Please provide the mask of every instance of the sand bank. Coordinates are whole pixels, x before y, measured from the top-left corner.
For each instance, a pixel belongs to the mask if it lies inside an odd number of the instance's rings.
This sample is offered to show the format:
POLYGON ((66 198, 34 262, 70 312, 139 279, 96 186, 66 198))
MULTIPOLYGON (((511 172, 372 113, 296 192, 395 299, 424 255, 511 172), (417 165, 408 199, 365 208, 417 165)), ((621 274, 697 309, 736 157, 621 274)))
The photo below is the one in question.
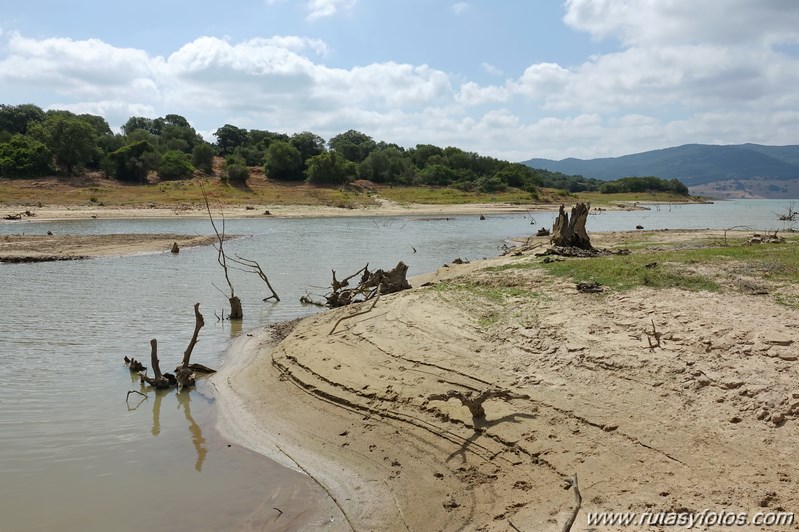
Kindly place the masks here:
POLYGON ((174 242, 181 248, 206 245, 216 241, 216 236, 190 236, 179 234, 112 234, 90 235, 27 235, 0 235, 0 262, 34 262, 68 260, 107 256, 119 256, 146 253, 169 252, 174 242))
POLYGON ((584 504, 574 529, 585 529, 587 511, 795 511, 799 506, 795 483, 799 474, 799 388, 797 381, 799 310, 776 304, 772 298, 727 291, 715 293, 639 288, 628 292, 578 293, 573 283, 532 268, 506 268, 510 264, 541 259, 527 254, 444 268, 427 279, 433 285, 383 297, 371 313, 342 322, 335 334, 328 334, 336 321, 354 310, 346 308, 315 315, 281 331, 257 330, 234 346, 220 374, 213 378, 220 392, 226 431, 248 446, 310 473, 331 495, 346 517, 332 518, 337 528, 364 530, 559 530, 574 505, 573 493, 564 489, 566 476, 578 474, 584 504), (452 390, 477 392, 494 386, 530 397, 508 401, 487 400, 485 420, 474 420, 458 401, 427 401, 428 396, 452 390), (662 335, 662 347, 649 349, 646 332, 654 321, 662 335))

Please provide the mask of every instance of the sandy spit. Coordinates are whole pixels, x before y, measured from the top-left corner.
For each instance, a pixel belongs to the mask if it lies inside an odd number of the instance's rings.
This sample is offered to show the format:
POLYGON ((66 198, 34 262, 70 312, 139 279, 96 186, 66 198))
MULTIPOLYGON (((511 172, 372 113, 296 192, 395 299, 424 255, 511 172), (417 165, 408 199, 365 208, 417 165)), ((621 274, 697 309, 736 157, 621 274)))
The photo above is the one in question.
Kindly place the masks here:
POLYGON ((24 234, 22 235, 0 235, 0 262, 35 262, 55 260, 69 260, 107 256, 120 256, 147 253, 169 252, 175 242, 182 248, 206 245, 216 242, 216 236, 190 236, 179 234, 111 234, 89 235, 68 235, 24 234))
POLYGON ((799 439, 799 311, 776 304, 772 298, 729 291, 719 293, 640 289, 630 292, 578 293, 570 281, 550 278, 536 268, 490 268, 540 259, 528 254, 446 267, 426 279, 433 285, 383 297, 372 312, 342 322, 334 334, 328 334, 336 321, 356 309, 338 309, 306 318, 289 331, 257 330, 234 345, 220 374, 214 377, 223 410, 224 430, 248 446, 309 473, 327 490, 344 515, 335 521, 337 527, 374 530, 560 530, 575 502, 563 479, 577 473, 584 504, 573 530, 585 530, 588 511, 794 511, 798 509, 799 439), (529 397, 509 400, 488 399, 485 420, 474 420, 458 401, 430 401, 428 396, 454 390, 473 393, 495 387, 529 397), (651 350, 646 337, 653 321, 662 335, 662 346, 651 350))

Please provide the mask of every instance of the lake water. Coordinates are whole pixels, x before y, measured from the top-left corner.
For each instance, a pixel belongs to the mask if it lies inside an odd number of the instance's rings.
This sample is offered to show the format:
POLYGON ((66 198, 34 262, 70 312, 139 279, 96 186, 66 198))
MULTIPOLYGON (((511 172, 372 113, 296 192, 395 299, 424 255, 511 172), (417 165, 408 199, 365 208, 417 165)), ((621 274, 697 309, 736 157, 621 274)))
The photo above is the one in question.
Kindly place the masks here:
MULTIPOLYGON (((256 276, 233 271, 233 282, 243 302, 245 318, 240 325, 215 319, 227 305, 226 297, 213 286, 226 287, 213 247, 185 249, 178 255, 167 253, 31 264, 0 264, 0 383, 0 531, 55 530, 63 531, 164 529, 185 530, 275 529, 292 516, 278 516, 274 508, 292 508, 295 514, 317 503, 320 490, 306 477, 224 441, 214 430, 214 396, 202 381, 191 393, 150 393, 146 399, 126 392, 140 387, 123 364, 122 355, 135 356, 149 365, 149 340, 157 337, 162 368, 169 370, 179 363, 194 327, 193 304, 198 302, 207 322, 191 360, 218 368, 231 338, 251 328, 319 311, 298 302, 304 293, 324 294, 334 267, 342 278, 369 263, 371 268, 391 268, 401 259, 410 266, 409 276, 431 271, 456 258, 475 259, 497 255, 507 238, 529 235, 542 225, 552 226, 553 212, 532 212, 521 215, 495 215, 482 222, 475 216, 428 220, 418 217, 227 220, 227 233, 244 237, 226 244, 226 250, 259 261, 283 301, 264 304, 265 286, 256 276)), ((703 205, 661 206, 648 211, 606 212, 589 218, 588 231, 632 230, 639 223, 647 229, 749 227, 756 230, 785 229, 775 214, 787 210, 787 200, 747 200, 703 205)), ((105 220, 1 223, 0 234, 159 233, 210 234, 208 220, 175 218, 166 220, 105 220)))

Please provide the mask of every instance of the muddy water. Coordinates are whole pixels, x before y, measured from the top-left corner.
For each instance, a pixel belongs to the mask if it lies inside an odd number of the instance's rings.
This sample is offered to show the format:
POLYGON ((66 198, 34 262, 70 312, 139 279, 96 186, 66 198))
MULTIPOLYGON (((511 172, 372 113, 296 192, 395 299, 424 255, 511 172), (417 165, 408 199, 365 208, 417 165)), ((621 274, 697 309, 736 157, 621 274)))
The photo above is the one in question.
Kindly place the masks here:
MULTIPOLYGON (((226 442, 214 431, 214 398, 211 389, 202 382, 190 394, 169 393, 125 396, 129 390, 141 390, 121 361, 124 354, 149 361, 149 340, 157 337, 163 369, 172 369, 180 360, 194 328, 193 305, 197 301, 207 320, 192 360, 218 367, 230 338, 256 326, 318 311, 298 303, 305 291, 322 293, 330 278, 330 268, 352 273, 368 261, 372 267, 390 267, 404 259, 413 274, 431 270, 457 257, 472 258, 495 255, 505 236, 524 234, 530 221, 516 217, 487 220, 336 219, 227 221, 227 231, 245 237, 229 243, 228 250, 260 261, 283 300, 278 304, 261 302, 266 290, 259 278, 233 271, 233 281, 244 302, 245 321, 237 327, 217 320, 227 302, 214 286, 226 288, 213 248, 184 249, 177 257, 169 253, 38 264, 0 264, 0 442, 0 530, 189 530, 292 529, 305 519, 335 518, 335 512, 312 513, 324 504, 321 489, 308 478, 226 442)), ((0 224, 1 233, 75 233, 178 232, 188 234, 208 234, 207 221, 180 220, 106 221, 0 224)))
MULTIPOLYGON (((260 261, 283 300, 278 304, 261 302, 266 290, 259 278, 233 271, 233 281, 244 302, 245 321, 237 326, 215 320, 227 303, 216 287, 226 287, 213 248, 184 249, 178 256, 168 253, 37 264, 0 264, 0 490, 0 530, 188 530, 295 529, 302 521, 318 527, 326 515, 335 519, 334 510, 312 513, 326 504, 321 491, 310 479, 225 441, 214 431, 214 396, 203 381, 189 394, 125 394, 140 387, 122 363, 123 355, 149 360, 149 339, 157 338, 164 369, 178 364, 194 327, 193 304, 198 301, 207 320, 192 360, 218 367, 230 339, 248 329, 318 311, 298 303, 304 293, 323 293, 333 267, 342 274, 354 272, 369 261, 371 267, 391 267, 400 259, 410 265, 410 276, 432 270, 457 257, 472 259, 496 255, 505 238, 525 235, 552 221, 551 212, 522 215, 425 220, 410 217, 295 220, 264 219, 227 221, 227 232, 245 237, 227 244, 228 251, 260 261)), ((641 222, 647 229, 747 225, 761 229, 778 227, 773 212, 781 212, 784 203, 731 202, 707 206, 663 207, 642 213, 606 213, 589 219, 594 230, 627 230, 641 222)), ((206 220, 163 220, 0 223, 0 233, 158 233, 209 234, 206 220)))

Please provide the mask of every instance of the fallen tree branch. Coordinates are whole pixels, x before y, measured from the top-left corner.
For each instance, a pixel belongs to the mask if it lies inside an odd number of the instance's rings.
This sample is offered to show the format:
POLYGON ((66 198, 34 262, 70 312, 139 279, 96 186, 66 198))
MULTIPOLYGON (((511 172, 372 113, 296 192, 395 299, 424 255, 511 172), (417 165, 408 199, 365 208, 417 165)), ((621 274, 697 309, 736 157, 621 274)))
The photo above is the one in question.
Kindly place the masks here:
POLYGON ((136 390, 129 390, 127 393, 126 398, 126 402, 128 401, 130 394, 135 393, 140 395, 146 399, 147 397, 147 395, 140 392, 136 390))
POLYGON ((475 397, 472 397, 472 392, 468 392, 464 393, 456 390, 450 390, 443 394, 434 394, 429 396, 426 401, 447 401, 453 398, 458 399, 462 404, 468 408, 473 418, 478 419, 485 418, 486 413, 482 404, 490 398, 497 398, 505 400, 520 399, 529 399, 529 396, 495 388, 491 388, 483 391, 475 397))
POLYGON ((650 320, 652 325, 652 332, 647 331, 645 330, 644 332, 647 336, 648 345, 650 350, 654 351, 654 349, 661 346, 661 339, 662 333, 657 331, 653 320, 650 320), (653 337, 655 341, 654 345, 652 341, 653 337))
POLYGON ((345 316, 341 318, 336 322, 331 330, 327 335, 332 335, 335 331, 338 326, 342 321, 361 315, 365 314, 371 311, 375 307, 380 297, 382 284, 376 288, 377 296, 373 301, 372 304, 368 309, 345 316))

